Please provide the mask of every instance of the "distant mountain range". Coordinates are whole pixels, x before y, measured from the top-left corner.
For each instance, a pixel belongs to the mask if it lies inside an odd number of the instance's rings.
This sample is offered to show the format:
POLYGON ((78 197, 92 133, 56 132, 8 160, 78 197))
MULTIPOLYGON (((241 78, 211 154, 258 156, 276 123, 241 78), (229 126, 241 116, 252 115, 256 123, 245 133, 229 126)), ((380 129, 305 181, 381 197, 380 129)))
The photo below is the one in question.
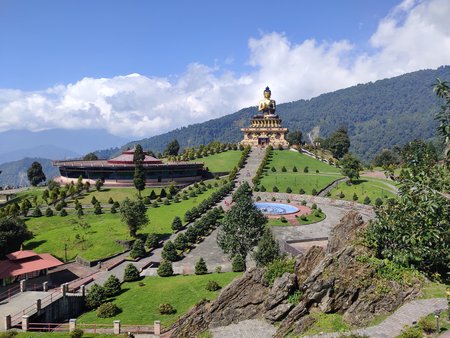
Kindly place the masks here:
MULTIPOLYGON (((347 125, 351 141, 351 151, 364 161, 369 162, 382 149, 404 144, 416 138, 432 140, 436 133, 437 124, 433 117, 441 105, 432 90, 437 78, 448 81, 450 77, 450 66, 444 66, 434 70, 423 70, 388 79, 362 84, 322 95, 309 100, 301 100, 277 105, 277 112, 283 120, 283 124, 291 130, 300 129, 306 140, 309 133, 315 136, 327 137, 341 125, 347 125)), ((240 128, 249 125, 250 117, 257 113, 256 105, 213 120, 180 128, 164 134, 127 143, 124 139, 109 134, 103 130, 65 130, 59 129, 34 133, 26 131, 9 131, 0 133, 2 144, 0 151, 0 163, 22 156, 50 158, 59 158, 78 157, 96 149, 105 149, 96 151, 100 158, 108 158, 139 142, 147 150, 162 152, 168 143, 174 139, 178 140, 182 148, 206 144, 214 140, 225 142, 238 142, 243 138, 240 128)), ((23 175, 31 163, 31 159, 0 164, 0 184, 25 185, 23 175)), ((50 178, 57 174, 57 169, 50 166, 50 161, 42 159, 46 175, 50 178)), ((276 91, 272 96, 276 100, 276 91)))
POLYGON ((27 170, 31 165, 35 161, 39 162, 42 166, 44 172, 48 180, 49 179, 59 175, 59 172, 57 168, 52 166, 51 160, 43 158, 27 158, 29 157, 16 161, 0 164, 0 186, 4 187, 8 185, 16 187, 29 185, 27 174, 27 170))
POLYGON ((106 130, 98 129, 76 129, 72 130, 60 129, 53 129, 37 132, 33 132, 26 130, 11 130, 0 133, 1 146, 0 149, 0 164, 21 159, 27 157, 41 157, 51 159, 59 159, 79 157, 84 155, 97 149, 120 146, 130 140, 109 134, 106 130))
MULTIPOLYGON (((351 151, 364 161, 369 162, 382 149, 404 144, 416 138, 431 140, 436 133, 437 124, 433 116, 440 107, 440 103, 432 91, 437 78, 450 81, 450 66, 444 66, 434 70, 422 70, 392 78, 355 86, 322 95, 309 100, 301 100, 277 105, 277 112, 283 120, 283 124, 291 130, 298 129, 302 131, 305 139, 307 134, 314 130, 314 134, 326 138, 341 125, 347 125, 351 142, 351 151)), ((182 148, 206 144, 214 140, 225 142, 236 142, 242 139, 240 128, 249 125, 250 117, 258 112, 255 105, 220 118, 174 130, 164 134, 128 143, 123 148, 139 143, 146 149, 161 152, 171 140, 177 139, 182 148)), ((119 150, 113 148, 110 152, 102 151, 102 156, 108 157, 119 150)), ((272 98, 276 99, 275 91, 272 98)))

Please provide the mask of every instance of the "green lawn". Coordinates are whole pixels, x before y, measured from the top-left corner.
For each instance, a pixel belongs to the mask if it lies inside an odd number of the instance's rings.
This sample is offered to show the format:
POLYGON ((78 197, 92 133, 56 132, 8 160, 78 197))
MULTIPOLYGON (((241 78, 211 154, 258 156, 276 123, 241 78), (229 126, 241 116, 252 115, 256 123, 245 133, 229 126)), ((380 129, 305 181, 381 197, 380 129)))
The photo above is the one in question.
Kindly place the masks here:
MULTIPOLYGON (((120 240, 126 240, 130 239, 127 226, 121 222, 120 213, 112 214, 107 211, 101 215, 87 214, 80 219, 74 213, 64 217, 57 215, 51 217, 27 218, 26 223, 29 229, 35 234, 34 238, 25 244, 25 248, 34 250, 39 253, 44 252, 50 253, 61 259, 65 257, 64 248, 66 244, 67 259, 72 260, 78 255, 86 259, 91 260, 106 257, 124 250, 122 246, 115 241, 120 240)), ((157 208, 150 207, 147 212, 150 222, 138 232, 142 233, 171 234, 171 222, 175 216, 183 217, 186 211, 210 196, 217 188, 211 188, 199 196, 168 205, 161 205, 157 208)), ((108 191, 104 191, 99 194, 104 194, 108 196, 108 191)), ((129 188, 130 194, 136 189, 129 188)))
POLYGON ((39 204, 45 204, 45 202, 41 199, 42 193, 43 192, 45 188, 41 187, 32 187, 24 191, 17 193, 15 198, 13 200, 9 201, 9 203, 16 202, 20 205, 20 203, 23 199, 28 198, 32 203, 33 196, 37 196, 38 198, 37 200, 39 204))
POLYGON ((165 327, 172 325, 177 319, 188 311, 193 306, 202 299, 215 299, 218 295, 220 291, 211 292, 204 289, 209 280, 214 280, 223 288, 242 273, 227 273, 200 275, 192 275, 184 276, 180 275, 171 277, 147 277, 142 280, 145 286, 139 286, 139 282, 123 283, 122 288, 127 291, 114 298, 114 303, 123 311, 114 318, 97 318, 95 311, 88 312, 79 317, 78 321, 81 323, 112 323, 113 320, 120 320, 123 325, 144 324, 152 324, 156 320, 160 320, 162 325, 165 327), (160 304, 169 303, 175 308, 177 312, 171 315, 161 315, 158 310, 160 304))
POLYGON ((320 334, 321 332, 325 333, 334 332, 344 332, 349 330, 350 328, 343 320, 342 315, 337 313, 333 314, 327 314, 320 312, 314 312, 310 315, 317 320, 303 335, 313 335, 320 334))
POLYGON ((292 188, 292 193, 298 194, 301 188, 307 194, 311 194, 313 189, 319 191, 337 179, 341 178, 340 170, 313 158, 300 153, 285 150, 281 151, 273 151, 273 156, 271 160, 268 164, 262 178, 261 183, 270 193, 275 185, 281 192, 285 192, 288 187, 292 188), (295 165, 298 172, 292 172, 295 165), (288 171, 282 172, 283 165, 288 171), (276 173, 271 170, 272 166, 276 169, 276 173), (308 167, 308 173, 304 172, 305 167, 308 167), (317 169, 320 173, 315 173, 317 169))
MULTIPOLYGON (((122 201, 126 199, 124 198, 136 199, 138 195, 136 188, 118 187, 116 188, 102 188, 101 191, 96 191, 95 189, 91 189, 89 193, 84 193, 83 196, 78 198, 81 204, 90 204, 92 199, 94 195, 98 201, 102 204, 107 204, 110 197, 115 201, 122 201)), ((158 196, 162 188, 147 188, 140 193, 142 197, 150 195, 152 189, 158 196)))
POLYGON ((210 172, 228 172, 232 170, 237 164, 241 156, 242 152, 238 150, 231 150, 224 152, 193 160, 192 162, 203 162, 206 168, 207 166, 210 172))
POLYGON ((371 178, 366 177, 362 177, 358 180, 355 180, 351 186, 348 185, 344 182, 339 183, 331 192, 331 198, 340 199, 339 195, 341 191, 345 196, 341 199, 352 201, 354 192, 358 197, 357 203, 362 203, 367 195, 371 200, 371 204, 374 205, 376 198, 380 197, 383 201, 387 198, 395 198, 396 195, 392 192, 392 187, 389 186, 390 181, 381 179, 371 178))
POLYGON ((306 219, 304 220, 299 217, 297 217, 298 222, 302 225, 304 225, 316 223, 325 219, 326 217, 326 215, 322 212, 317 216, 316 217, 315 210, 312 210, 312 211, 310 214, 306 215, 306 219))

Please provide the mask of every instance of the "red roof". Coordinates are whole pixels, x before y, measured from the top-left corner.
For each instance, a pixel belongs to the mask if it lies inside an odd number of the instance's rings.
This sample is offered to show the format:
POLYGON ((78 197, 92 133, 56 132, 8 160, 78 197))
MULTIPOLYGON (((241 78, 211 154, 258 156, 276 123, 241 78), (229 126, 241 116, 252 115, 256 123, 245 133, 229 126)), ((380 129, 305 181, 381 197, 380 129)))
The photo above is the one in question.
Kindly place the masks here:
POLYGON ((38 271, 58 266, 64 264, 54 257, 47 253, 37 254, 31 251, 23 251, 21 250, 7 255, 8 259, 0 261, 0 279, 8 277, 12 277, 36 271, 38 271))
MULTIPOLYGON (((134 154, 134 149, 132 150, 127 150, 125 151, 120 155, 114 158, 107 161, 108 163, 117 164, 134 164, 133 160, 134 154)), ((141 163, 146 164, 160 164, 163 162, 162 161, 147 154, 149 153, 145 152, 144 151, 145 156, 144 161, 141 163)))
POLYGON ((31 257, 37 256, 38 255, 34 252, 29 250, 20 250, 6 255, 7 258, 12 261, 14 260, 18 260, 31 257))

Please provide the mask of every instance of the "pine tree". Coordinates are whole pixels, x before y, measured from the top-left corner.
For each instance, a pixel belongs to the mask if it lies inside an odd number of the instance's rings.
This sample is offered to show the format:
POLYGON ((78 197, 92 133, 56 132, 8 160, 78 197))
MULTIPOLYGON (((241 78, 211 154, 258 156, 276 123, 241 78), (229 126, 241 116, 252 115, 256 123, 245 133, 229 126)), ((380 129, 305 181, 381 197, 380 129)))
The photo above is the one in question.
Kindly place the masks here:
POLYGON ((201 275, 209 273, 205 262, 203 258, 201 256, 199 260, 196 264, 195 267, 195 274, 197 275, 201 275))
POLYGON ((278 241, 275 239, 270 227, 267 226, 261 239, 258 243, 257 249, 254 255, 254 258, 258 267, 266 266, 274 260, 280 257, 280 250, 278 241))

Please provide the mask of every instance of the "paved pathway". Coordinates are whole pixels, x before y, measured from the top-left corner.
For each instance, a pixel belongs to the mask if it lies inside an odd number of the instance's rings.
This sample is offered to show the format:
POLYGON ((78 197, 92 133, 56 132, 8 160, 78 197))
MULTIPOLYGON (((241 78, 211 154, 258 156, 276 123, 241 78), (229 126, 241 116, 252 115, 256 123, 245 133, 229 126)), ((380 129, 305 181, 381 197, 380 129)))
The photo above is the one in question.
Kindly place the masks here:
MULTIPOLYGON (((444 298, 433 298, 435 299, 415 300, 407 303, 402 306, 380 324, 372 327, 354 330, 350 332, 342 333, 329 333, 310 336, 306 336, 309 338, 330 338, 339 337, 351 333, 362 335, 366 335, 372 338, 390 338, 397 337, 401 332, 405 325, 413 325, 413 322, 417 322, 421 318, 437 310, 442 310, 447 308, 447 300, 444 298)), ((228 326, 211 329, 214 338, 218 338, 231 337, 229 338, 238 337, 268 338, 273 336, 277 328, 262 320, 246 320, 237 324, 233 324, 228 326)))

